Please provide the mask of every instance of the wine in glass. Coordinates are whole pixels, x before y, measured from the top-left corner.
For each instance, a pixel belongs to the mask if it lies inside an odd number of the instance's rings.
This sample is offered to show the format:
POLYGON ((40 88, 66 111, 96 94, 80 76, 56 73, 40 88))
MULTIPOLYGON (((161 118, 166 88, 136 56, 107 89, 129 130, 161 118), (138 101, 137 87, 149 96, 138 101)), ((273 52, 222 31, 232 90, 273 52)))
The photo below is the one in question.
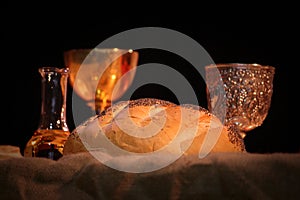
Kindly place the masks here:
POLYGON ((138 52, 130 49, 106 48, 95 48, 93 49, 72 49, 64 52, 64 60, 65 64, 70 70, 70 83, 77 95, 85 101, 90 108, 98 114, 99 114, 104 110, 111 105, 111 102, 116 100, 124 94, 131 84, 135 76, 138 59, 138 52))
POLYGON ((257 64, 237 63, 225 63, 223 64, 214 64, 205 66, 207 90, 208 109, 217 116, 225 116, 225 124, 234 124, 238 129, 242 138, 245 138, 247 132, 254 129, 259 126, 261 126, 267 116, 271 103, 271 99, 273 91, 273 80, 275 71, 275 67, 257 64))

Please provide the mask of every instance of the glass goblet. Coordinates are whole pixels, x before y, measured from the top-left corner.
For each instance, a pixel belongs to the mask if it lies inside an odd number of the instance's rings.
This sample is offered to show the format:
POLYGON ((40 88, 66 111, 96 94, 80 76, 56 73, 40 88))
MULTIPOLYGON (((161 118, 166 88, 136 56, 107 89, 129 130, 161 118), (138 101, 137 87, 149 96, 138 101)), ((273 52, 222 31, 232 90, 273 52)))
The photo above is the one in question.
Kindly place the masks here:
POLYGON ((234 124, 238 129, 242 138, 245 138, 247 132, 254 129, 259 126, 261 126, 267 115, 270 107, 273 90, 273 80, 275 72, 275 67, 257 64, 237 63, 225 63, 223 64, 214 64, 205 66, 206 80, 207 87, 206 88, 207 93, 208 109, 210 111, 218 116, 222 116, 222 112, 225 112, 225 124, 234 124))
POLYGON ((129 49, 107 48, 95 48, 93 49, 72 49, 64 52, 64 60, 65 64, 70 70, 70 83, 73 89, 79 97, 83 99, 92 110, 99 114, 104 110, 111 105, 111 102, 116 100, 124 94, 131 84, 135 76, 138 59, 138 52, 129 49))

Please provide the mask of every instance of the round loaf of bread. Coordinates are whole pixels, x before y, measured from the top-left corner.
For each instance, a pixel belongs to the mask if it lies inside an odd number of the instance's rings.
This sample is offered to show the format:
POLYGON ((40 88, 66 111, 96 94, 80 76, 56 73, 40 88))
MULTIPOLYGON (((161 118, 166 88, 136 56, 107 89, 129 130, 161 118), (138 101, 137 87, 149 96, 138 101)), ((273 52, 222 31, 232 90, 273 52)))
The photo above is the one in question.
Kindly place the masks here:
POLYGON ((210 152, 241 152, 245 150, 243 141, 234 127, 224 126, 217 117, 216 117, 207 110, 201 107, 193 105, 178 105, 167 101, 149 98, 135 100, 125 101, 114 104, 99 116, 93 116, 74 130, 70 135, 65 144, 64 151, 64 155, 86 151, 91 151, 99 150, 111 153, 116 148, 127 152, 138 153, 149 153, 165 149, 170 152, 179 153, 181 152, 186 155, 199 154, 200 150, 208 147, 210 152))

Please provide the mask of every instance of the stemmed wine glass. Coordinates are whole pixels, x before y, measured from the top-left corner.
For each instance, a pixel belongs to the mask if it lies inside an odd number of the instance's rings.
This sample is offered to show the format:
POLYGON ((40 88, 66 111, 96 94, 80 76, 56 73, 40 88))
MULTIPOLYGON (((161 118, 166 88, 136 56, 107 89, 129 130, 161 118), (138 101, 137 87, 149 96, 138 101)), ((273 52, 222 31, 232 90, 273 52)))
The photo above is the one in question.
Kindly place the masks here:
POLYGON ((214 64, 205 66, 207 90, 208 111, 209 110, 218 116, 225 116, 225 124, 234 124, 238 129, 242 138, 245 138, 247 132, 254 129, 259 126, 261 126, 267 116, 271 103, 271 99, 273 91, 273 80, 275 72, 275 67, 257 64, 237 63, 225 63, 223 64, 214 64))
POLYGON ((138 59, 138 52, 131 49, 107 48, 95 48, 93 49, 72 49, 64 52, 64 60, 65 64, 70 70, 70 75, 69 77, 70 83, 77 95, 84 100, 87 104, 96 114, 100 114, 103 110, 111 105, 111 102, 116 100, 124 94, 131 84, 135 76, 138 59))

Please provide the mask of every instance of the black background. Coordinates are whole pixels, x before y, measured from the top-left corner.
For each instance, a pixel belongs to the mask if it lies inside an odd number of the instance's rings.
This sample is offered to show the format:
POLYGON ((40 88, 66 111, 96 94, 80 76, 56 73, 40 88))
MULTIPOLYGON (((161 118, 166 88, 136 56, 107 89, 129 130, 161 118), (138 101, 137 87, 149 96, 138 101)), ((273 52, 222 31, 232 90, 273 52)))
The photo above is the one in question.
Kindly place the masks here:
MULTIPOLYGON (((257 5, 254 10, 241 10, 237 9, 218 11, 212 10, 202 15, 202 11, 209 10, 210 7, 186 8, 176 11, 169 11, 173 7, 161 8, 159 4, 146 11, 147 5, 128 9, 117 4, 119 11, 112 6, 80 5, 76 9, 69 5, 64 6, 60 5, 36 5, 32 7, 28 5, 7 5, 2 8, 1 19, 2 77, 1 81, 3 114, 2 119, 1 144, 17 145, 22 149, 38 126, 41 101, 39 67, 46 66, 63 67, 63 51, 75 48, 93 48, 109 37, 126 30, 142 27, 162 27, 178 31, 192 38, 202 45, 216 63, 227 62, 240 62, 265 64, 274 66, 276 70, 271 108, 267 117, 262 126, 251 131, 245 139, 246 148, 250 152, 264 153, 281 152, 299 152, 299 142, 297 133, 290 129, 288 110, 292 103, 288 95, 290 78, 288 74, 294 66, 290 53, 290 46, 293 42, 294 25, 290 19, 282 18, 276 10, 259 10, 257 5)), ((190 65, 174 54, 152 50, 140 50, 139 64, 154 62, 164 63, 177 69, 187 69, 182 71, 193 84, 201 106, 206 107, 205 86, 201 78, 188 71, 190 65)), ((146 97, 154 97, 172 101, 176 101, 172 93, 165 88, 154 85, 147 85, 135 92, 131 99, 146 97)), ((68 84, 68 93, 67 118, 69 127, 72 131, 75 127, 72 116, 70 103, 71 99, 72 89, 68 84)))

